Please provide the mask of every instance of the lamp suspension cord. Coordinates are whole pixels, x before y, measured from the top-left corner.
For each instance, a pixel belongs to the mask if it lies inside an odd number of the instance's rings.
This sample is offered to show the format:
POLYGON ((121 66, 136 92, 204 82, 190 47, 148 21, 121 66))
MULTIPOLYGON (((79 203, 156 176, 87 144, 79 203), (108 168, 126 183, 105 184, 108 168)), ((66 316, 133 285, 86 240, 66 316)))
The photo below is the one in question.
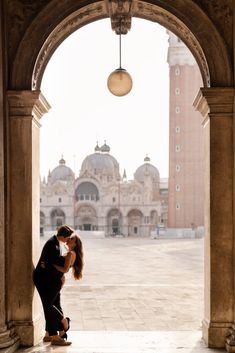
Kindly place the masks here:
POLYGON ((119 38, 119 59, 120 67, 119 67, 121 70, 121 33, 120 31, 119 38))

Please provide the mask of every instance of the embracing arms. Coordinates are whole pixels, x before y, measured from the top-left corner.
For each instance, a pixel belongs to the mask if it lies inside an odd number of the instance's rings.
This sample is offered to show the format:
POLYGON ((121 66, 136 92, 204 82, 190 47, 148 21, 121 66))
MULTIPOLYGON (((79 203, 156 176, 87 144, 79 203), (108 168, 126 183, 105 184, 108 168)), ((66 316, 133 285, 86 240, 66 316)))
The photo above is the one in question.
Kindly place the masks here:
POLYGON ((75 253, 71 251, 66 254, 65 259, 64 266, 62 266, 54 265, 55 268, 59 271, 63 273, 64 273, 68 272, 70 268, 73 264, 75 260, 76 255, 75 254, 75 253))

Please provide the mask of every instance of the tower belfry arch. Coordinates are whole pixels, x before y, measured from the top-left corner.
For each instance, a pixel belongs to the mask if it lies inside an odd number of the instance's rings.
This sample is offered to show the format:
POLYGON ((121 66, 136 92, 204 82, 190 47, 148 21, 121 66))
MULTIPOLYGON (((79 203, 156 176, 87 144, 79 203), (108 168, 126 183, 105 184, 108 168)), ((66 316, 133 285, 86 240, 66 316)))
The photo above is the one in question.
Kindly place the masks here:
POLYGON ((30 3, 10 0, 1 4, 0 21, 1 25, 0 52, 7 53, 0 58, 1 71, 0 80, 1 101, 0 120, 1 145, 0 153, 1 194, 6 196, 1 202, 0 226, 1 230, 0 284, 2 283, 0 295, 0 348, 13 346, 19 337, 22 344, 30 346, 38 342, 40 335, 40 317, 31 280, 33 267, 38 257, 39 243, 39 143, 40 118, 51 108, 40 90, 43 74, 48 62, 56 49, 69 35, 83 26, 100 19, 110 17, 115 30, 115 10, 125 12, 127 25, 133 16, 159 23, 180 37, 192 52, 200 68, 204 86, 199 92, 194 105, 202 114, 205 133, 205 183, 206 187, 205 218, 206 235, 205 242, 205 311, 203 323, 203 336, 209 347, 224 347, 227 331, 235 322, 233 307, 235 303, 233 263, 235 259, 234 239, 234 182, 233 178, 234 160, 233 128, 234 106, 234 94, 232 48, 228 44, 233 42, 231 36, 232 30, 228 33, 222 23, 222 17, 227 19, 226 25, 232 26, 232 1, 223 1, 219 12, 221 17, 214 17, 208 1, 202 8, 199 1, 187 0, 178 2, 170 0, 143 1, 139 0, 82 1, 66 0, 37 1, 30 3), (9 42, 4 41, 8 36, 9 42), (3 191, 6 185, 7 192, 3 191))

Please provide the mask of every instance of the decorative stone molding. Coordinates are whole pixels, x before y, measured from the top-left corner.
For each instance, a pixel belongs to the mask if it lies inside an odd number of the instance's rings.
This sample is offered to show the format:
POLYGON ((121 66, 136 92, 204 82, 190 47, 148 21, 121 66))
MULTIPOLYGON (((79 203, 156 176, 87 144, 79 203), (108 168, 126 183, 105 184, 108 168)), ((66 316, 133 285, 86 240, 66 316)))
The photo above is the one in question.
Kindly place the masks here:
MULTIPOLYGON (((191 51, 195 58, 201 70, 203 81, 205 87, 214 86, 232 86, 233 82, 233 75, 230 57, 223 39, 220 35, 213 23, 202 10, 200 6, 196 5, 192 0, 185 0, 184 6, 181 2, 163 1, 154 1, 132 0, 132 2, 125 0, 124 4, 131 6, 120 11, 129 12, 129 16, 147 19, 161 24, 181 38, 191 51), (211 56, 214 51, 220 54, 215 57, 211 56)), ((94 1, 88 5, 86 1, 75 4, 72 0, 67 0, 66 5, 60 4, 52 10, 52 4, 50 1, 28 27, 14 57, 13 69, 10 73, 10 87, 13 89, 40 89, 41 82, 44 71, 47 64, 55 50, 66 37, 76 30, 83 26, 96 20, 108 17, 110 14, 109 8, 112 4, 118 6, 118 2, 113 0, 107 5, 107 0, 94 1), (30 55, 29 44, 34 46, 33 56, 30 55), (60 15, 61 21, 57 20, 60 15), (81 7, 83 3, 85 6, 81 7)))
POLYGON ((158 22, 180 36, 192 51, 201 69, 204 83, 206 87, 210 85, 210 74, 205 56, 198 42, 195 37, 183 23, 173 15, 158 6, 141 1, 126 0, 123 5, 119 5, 124 1, 113 0, 113 1, 106 0, 105 5, 101 1, 95 4, 90 5, 79 10, 71 16, 67 18, 53 31, 44 44, 40 52, 34 69, 32 83, 33 89, 39 89, 41 84, 42 75, 51 56, 57 47, 67 35, 73 32, 87 23, 92 21, 95 17, 99 16, 101 18, 107 16, 107 12, 111 17, 112 28, 118 35, 120 32, 120 18, 122 18, 121 33, 125 35, 131 26, 131 16, 142 17, 158 22))
POLYGON ((229 328, 228 333, 226 337, 225 343, 225 347, 227 351, 228 352, 230 353, 235 352, 235 326, 233 326, 229 328))
POLYGON ((152 4, 147 3, 143 1, 134 1, 132 9, 133 16, 140 16, 137 14, 141 13, 141 17, 154 21, 159 23, 177 35, 184 41, 195 57, 199 66, 201 70, 203 81, 205 86, 208 87, 210 86, 210 77, 208 65, 204 54, 198 41, 191 31, 176 17, 172 14, 164 9, 152 4))
POLYGON ((15 0, 7 0, 7 13, 9 28, 8 26, 9 36, 10 40, 8 40, 8 46, 9 52, 13 55, 14 48, 17 46, 27 27, 40 10, 48 3, 48 0, 27 1, 15 0))
POLYGON ((8 91, 9 116, 12 118, 30 116, 39 124, 39 120, 43 115, 49 111, 50 107, 49 103, 47 101, 40 91, 8 91))
POLYGON ((132 0, 105 0, 107 8, 111 21, 111 25, 113 32, 114 30, 116 34, 127 34, 127 33, 131 28, 131 16, 132 0))
POLYGON ((32 89, 38 90, 40 87, 43 73, 48 62, 50 58, 58 46, 67 36, 86 24, 95 20, 101 18, 107 17, 107 10, 103 1, 99 1, 94 4, 91 4, 82 8, 75 12, 63 21, 53 30, 41 49, 38 57, 33 71, 32 84, 32 89))
POLYGON ((205 118, 208 114, 211 119, 214 116, 220 116, 224 117, 228 116, 232 116, 234 108, 234 95, 235 91, 234 88, 223 88, 217 87, 215 88, 202 88, 198 93, 193 104, 196 109, 201 112, 201 113, 205 118))
POLYGON ((220 0, 194 0, 207 14, 214 23, 216 23, 216 27, 217 27, 219 31, 223 36, 227 45, 231 52, 232 52, 233 35, 233 22, 232 18, 233 14, 233 0, 229 0, 225 2, 220 0))

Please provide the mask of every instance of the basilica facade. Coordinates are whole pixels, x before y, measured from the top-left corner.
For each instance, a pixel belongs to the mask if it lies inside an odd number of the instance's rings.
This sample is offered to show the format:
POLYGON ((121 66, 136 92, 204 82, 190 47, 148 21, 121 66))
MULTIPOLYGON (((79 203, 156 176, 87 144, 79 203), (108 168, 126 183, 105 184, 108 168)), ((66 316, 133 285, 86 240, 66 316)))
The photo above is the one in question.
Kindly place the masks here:
POLYGON ((113 236, 117 235, 128 236, 150 236, 151 232, 155 230, 159 227, 165 227, 167 224, 167 206, 168 190, 167 179, 161 179, 157 168, 150 163, 150 158, 146 156, 142 165, 135 171, 133 180, 127 180, 125 170, 121 177, 118 161, 110 154, 110 147, 105 143, 100 147, 96 145, 94 153, 90 154, 83 160, 78 178, 76 178, 72 169, 67 166, 63 158, 59 161, 59 165, 48 174, 47 180, 44 179, 41 183, 40 202, 40 231, 41 235, 50 230, 54 230, 60 225, 65 223, 77 229, 85 231, 99 231, 105 236, 113 236))

